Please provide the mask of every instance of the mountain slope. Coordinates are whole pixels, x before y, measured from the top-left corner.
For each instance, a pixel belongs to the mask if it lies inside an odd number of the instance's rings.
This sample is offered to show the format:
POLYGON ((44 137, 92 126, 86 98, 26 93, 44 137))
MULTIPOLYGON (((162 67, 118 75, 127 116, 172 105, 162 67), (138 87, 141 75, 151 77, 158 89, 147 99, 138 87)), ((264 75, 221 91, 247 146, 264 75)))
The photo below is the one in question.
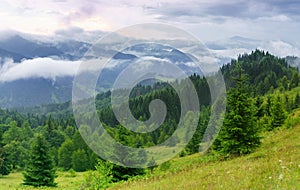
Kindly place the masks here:
MULTIPOLYGON (((153 174, 142 180, 134 180, 117 185, 113 189, 128 189, 132 190, 137 189, 149 190, 156 189, 300 189, 300 135, 300 123, 298 119, 298 123, 292 128, 287 129, 285 128, 263 134, 263 142, 261 147, 255 152, 249 155, 232 159, 227 161, 215 161, 215 158, 211 156, 201 156, 197 154, 182 158, 172 160, 166 172, 162 171, 160 166, 153 174)), ((294 118, 299 118, 300 109, 293 114, 294 118)))
POLYGON ((0 42, 0 47, 8 51, 13 52, 17 54, 24 55, 24 59, 26 57, 30 58, 39 57, 58 56, 60 56, 64 53, 49 44, 44 44, 30 41, 20 36, 16 35, 9 38, 0 42))

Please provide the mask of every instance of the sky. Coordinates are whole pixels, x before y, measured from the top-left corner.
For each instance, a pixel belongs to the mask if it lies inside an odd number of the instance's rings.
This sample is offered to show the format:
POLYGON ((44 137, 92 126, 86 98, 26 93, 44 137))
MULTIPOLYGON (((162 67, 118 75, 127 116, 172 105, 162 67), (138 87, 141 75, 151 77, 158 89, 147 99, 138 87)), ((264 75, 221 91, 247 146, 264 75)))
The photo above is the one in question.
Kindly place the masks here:
MULTIPOLYGON (((254 0, 153 0, 133 0, 129 1, 109 0, 0 0, 0 35, 10 34, 14 31, 42 36, 51 40, 55 37, 64 36, 78 40, 82 40, 108 32, 112 32, 127 26, 144 23, 162 23, 171 25, 189 32, 206 45, 225 47, 221 50, 212 50, 215 54, 226 57, 235 58, 239 54, 251 51, 256 48, 263 49, 281 57, 292 55, 300 57, 300 19, 300 0, 270 0, 266 1, 254 0)), ((5 65, 0 68, 0 81, 9 81, 18 79, 9 77, 13 73, 20 73, 20 77, 34 76, 42 70, 48 78, 53 78, 60 73, 62 60, 38 59, 32 60, 24 60, 20 65, 7 61, 5 65), (44 62, 47 62, 49 67, 45 68, 44 62), (25 69, 29 71, 23 75, 25 69)), ((71 72, 66 67, 67 75, 72 75, 75 71, 71 72)), ((80 63, 67 64, 73 68, 80 63)))
POLYGON ((22 32, 33 34, 52 35, 58 32, 66 31, 70 32, 75 31, 92 31, 96 30, 105 31, 113 31, 123 27, 139 23, 154 22, 171 24, 181 28, 195 35, 202 41, 213 41, 231 37, 232 36, 241 36, 261 40, 281 40, 300 47, 300 38, 297 31, 300 29, 300 12, 297 7, 300 7, 300 1, 296 0, 270 0, 266 1, 252 0, 180 0, 164 0, 160 1, 156 0, 147 1, 139 0, 124 1, 116 0, 8 0, 0 0, 0 30, 16 30, 22 32))

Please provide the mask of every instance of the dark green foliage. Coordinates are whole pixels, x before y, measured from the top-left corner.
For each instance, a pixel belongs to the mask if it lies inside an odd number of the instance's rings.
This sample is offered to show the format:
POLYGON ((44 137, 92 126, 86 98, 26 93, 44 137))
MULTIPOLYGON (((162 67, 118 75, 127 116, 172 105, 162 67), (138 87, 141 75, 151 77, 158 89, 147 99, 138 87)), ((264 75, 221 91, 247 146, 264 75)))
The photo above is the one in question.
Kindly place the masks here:
POLYGON ((2 134, 3 132, 1 124, 0 126, 0 176, 3 175, 8 175, 10 172, 11 171, 11 167, 5 151, 4 149, 4 145, 2 141, 2 134))
POLYGON ((39 186, 56 186, 56 183, 54 181, 55 177, 55 171, 52 159, 48 151, 49 151, 49 145, 48 145, 46 140, 45 139, 42 135, 38 134, 35 138, 30 151, 30 157, 23 174, 24 178, 24 184, 27 185, 38 187, 39 186))
POLYGON ((199 146, 202 140, 203 135, 207 127, 208 122, 210 114, 210 109, 209 109, 205 107, 201 107, 200 112, 199 123, 195 132, 192 138, 189 142, 185 148, 185 149, 181 154, 181 156, 193 154, 199 152, 199 146))
MULTIPOLYGON (((147 162, 147 155, 145 151, 146 150, 139 150, 130 153, 128 152, 120 146, 117 145, 114 149, 113 153, 113 159, 121 164, 125 165, 129 165, 142 164, 147 162)), ((138 175, 142 175, 145 173, 145 169, 141 168, 129 168, 119 165, 113 164, 112 169, 112 173, 113 179, 111 179, 115 182, 125 180, 127 180, 132 177, 138 175)), ((119 139, 121 143, 126 141, 122 141, 122 139, 125 140, 126 134, 119 134, 121 135, 119 139)))
MULTIPOLYGON (((283 92, 292 88, 299 86, 299 74, 295 69, 288 66, 285 60, 271 55, 267 52, 256 50, 249 54, 240 55, 238 60, 232 60, 230 64, 226 64, 221 68, 229 91, 228 112, 220 136, 214 145, 216 149, 228 154, 244 154, 252 151, 259 144, 256 122, 262 130, 269 130, 281 126, 286 116, 286 112, 300 107, 300 95, 275 98, 274 92, 283 92), (232 77, 239 61, 242 70, 249 79, 243 83, 248 87, 238 85, 240 81, 233 80, 232 77)), ((0 128, 4 135, 2 143, 0 138, 0 173, 7 174, 12 169, 22 169, 28 157, 29 147, 35 133, 41 133, 46 139, 50 145, 48 152, 54 159, 53 164, 65 170, 73 168, 79 171, 93 169, 97 162, 98 158, 88 147, 77 129, 69 102, 62 104, 55 104, 33 108, 25 108, 29 113, 23 114, 13 111, 0 109, 0 128)), ((119 142, 130 147, 150 147, 162 143, 172 135, 176 129, 181 115, 180 99, 170 84, 161 82, 146 86, 139 84, 130 92, 130 108, 135 118, 143 122, 150 118, 149 105, 153 99, 160 99, 166 104, 167 110, 166 120, 159 128, 149 133, 135 133, 122 126, 116 119, 110 105, 111 91, 96 96, 96 106, 100 119, 108 133, 119 142)), ((194 135, 180 156, 192 154, 199 151, 199 144, 206 129, 210 114, 210 92, 206 79, 194 73, 190 78, 197 90, 201 107, 198 127, 194 135)), ((144 173, 144 169, 130 169, 109 163, 102 165, 108 172, 104 184, 114 181, 124 180, 144 173)), ((137 152, 130 155, 124 154, 117 159, 120 163, 131 162, 144 162, 150 164, 155 162, 152 158, 148 158, 146 152, 137 152)), ((181 81, 173 81, 172 85, 179 85, 179 89, 188 96, 189 91, 184 86, 180 86, 181 81)), ((176 135, 168 146, 173 146, 180 143, 176 135)), ((182 104, 187 105, 194 103, 187 98, 182 104)), ((115 151, 121 152, 120 147, 115 147, 115 151)), ((96 132, 92 139, 98 139, 96 132)), ((152 126, 137 126, 141 128, 146 128, 152 126)), ((97 187, 106 188, 103 184, 97 187)), ((88 132, 86 126, 83 131, 88 132)))
POLYGON ((214 149, 226 156, 247 154, 253 151, 260 144, 259 131, 256 122, 256 116, 255 118, 256 111, 254 105, 253 99, 249 97, 249 95, 245 86, 245 80, 241 73, 241 68, 238 68, 238 78, 236 78, 236 87, 229 90, 227 97, 227 113, 226 113, 223 126, 214 145, 214 149))
POLYGON ((1 150, 0 148, 0 176, 2 175, 6 175, 10 174, 11 170, 12 170, 11 166, 10 161, 7 157, 5 151, 4 153, 3 149, 1 150))
POLYGON ((290 67, 287 63, 285 59, 279 58, 272 55, 266 52, 260 50, 256 50, 248 54, 240 55, 237 61, 232 59, 231 63, 224 65, 221 69, 228 88, 234 86, 234 80, 232 80, 232 72, 236 66, 238 61, 239 62, 244 73, 244 74, 248 76, 248 84, 250 84, 250 90, 256 95, 263 95, 270 91, 271 89, 275 89, 281 86, 285 90, 298 85, 299 75, 298 71, 294 68, 290 67))
POLYGON ((293 109, 299 108, 300 106, 300 97, 299 93, 297 93, 295 98, 294 101, 292 108, 293 106, 293 109))
POLYGON ((25 160, 27 160, 28 156, 28 150, 23 146, 25 145, 21 144, 25 142, 15 141, 13 141, 8 144, 5 145, 4 148, 6 154, 6 158, 11 164, 12 169, 15 169, 24 168, 25 164, 25 160))
POLYGON ((45 137, 48 142, 49 142, 50 146, 50 147, 54 147, 56 148, 60 147, 63 142, 65 141, 65 137, 62 132, 57 129, 58 126, 54 122, 50 116, 47 121, 46 128, 45 137))
POLYGON ((75 151, 73 142, 69 139, 67 139, 61 146, 58 151, 58 166, 64 168, 62 169, 67 170, 71 169, 72 165, 72 156, 74 149, 75 151))
POLYGON ((3 147, 5 152, 6 158, 8 160, 11 165, 12 169, 16 169, 23 168, 25 164, 25 160, 29 157, 26 155, 28 155, 29 142, 28 140, 30 139, 32 134, 31 130, 28 125, 29 125, 28 122, 24 122, 21 127, 17 126, 17 122, 15 121, 10 121, 10 122, 6 131, 4 132, 3 137, 3 143, 6 145, 3 147))
POLYGON ((86 153, 83 149, 79 149, 75 151, 74 151, 72 155, 72 167, 75 171, 79 172, 86 171, 88 168, 88 163, 89 161, 86 153))
POLYGON ((277 97, 273 97, 271 104, 270 111, 271 120, 271 124, 269 130, 280 127, 284 122, 287 117, 287 114, 284 108, 284 106, 279 96, 275 96, 277 97))

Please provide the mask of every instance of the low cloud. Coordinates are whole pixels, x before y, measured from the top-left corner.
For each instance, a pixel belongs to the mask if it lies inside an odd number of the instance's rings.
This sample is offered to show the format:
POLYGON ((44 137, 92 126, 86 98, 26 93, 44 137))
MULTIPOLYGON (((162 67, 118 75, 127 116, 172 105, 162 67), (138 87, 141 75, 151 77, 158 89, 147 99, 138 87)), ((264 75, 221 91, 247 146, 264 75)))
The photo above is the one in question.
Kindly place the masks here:
POLYGON ((42 78, 55 80, 58 77, 70 76, 74 76, 76 73, 81 61, 55 60, 51 58, 35 58, 37 59, 25 60, 20 63, 14 63, 12 59, 5 60, 4 64, 0 65, 0 82, 10 82, 21 79, 36 78, 42 78))
POLYGON ((300 56, 300 50, 296 47, 291 44, 285 42, 283 41, 278 40, 274 41, 271 41, 262 45, 263 46, 258 48, 263 50, 268 51, 273 54, 280 57, 291 56, 300 56))

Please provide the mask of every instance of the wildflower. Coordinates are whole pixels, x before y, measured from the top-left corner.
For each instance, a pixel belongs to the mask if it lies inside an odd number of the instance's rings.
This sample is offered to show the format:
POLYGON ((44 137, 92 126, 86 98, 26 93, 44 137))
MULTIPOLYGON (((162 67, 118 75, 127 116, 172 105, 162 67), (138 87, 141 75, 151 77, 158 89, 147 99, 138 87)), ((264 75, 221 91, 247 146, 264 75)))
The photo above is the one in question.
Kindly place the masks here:
POLYGON ((272 179, 272 176, 269 176, 269 179, 272 179))
POLYGON ((283 174, 280 174, 278 179, 281 180, 283 179, 283 174))
POLYGON ((282 160, 279 160, 280 163, 282 163, 282 160))

